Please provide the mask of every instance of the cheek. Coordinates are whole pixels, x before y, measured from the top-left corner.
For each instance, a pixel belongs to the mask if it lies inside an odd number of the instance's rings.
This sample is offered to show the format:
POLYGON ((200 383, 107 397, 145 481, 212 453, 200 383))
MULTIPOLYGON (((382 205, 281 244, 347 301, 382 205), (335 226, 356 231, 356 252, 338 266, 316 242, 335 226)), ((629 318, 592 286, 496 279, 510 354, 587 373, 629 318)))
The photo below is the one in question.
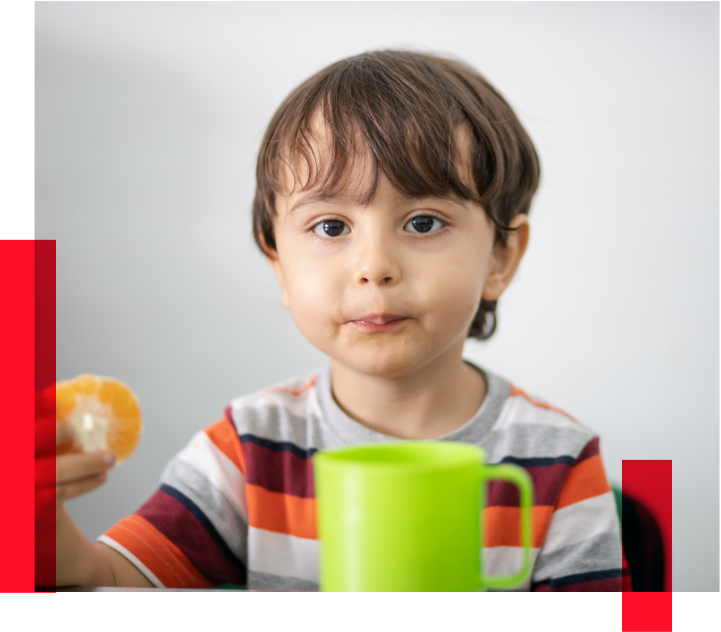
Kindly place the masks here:
POLYGON ((338 280, 332 269, 314 264, 310 265, 297 262, 289 266, 289 272, 286 276, 286 288, 290 310, 300 330, 305 333, 308 328, 324 327, 333 320, 335 306, 338 304, 339 286, 338 280))
POLYGON ((485 277, 486 265, 480 260, 471 260, 470 262, 458 261, 452 261, 443 266, 438 266, 433 277, 433 283, 429 283, 426 294, 427 300, 437 318, 451 329, 464 328, 471 322, 479 306, 485 277))

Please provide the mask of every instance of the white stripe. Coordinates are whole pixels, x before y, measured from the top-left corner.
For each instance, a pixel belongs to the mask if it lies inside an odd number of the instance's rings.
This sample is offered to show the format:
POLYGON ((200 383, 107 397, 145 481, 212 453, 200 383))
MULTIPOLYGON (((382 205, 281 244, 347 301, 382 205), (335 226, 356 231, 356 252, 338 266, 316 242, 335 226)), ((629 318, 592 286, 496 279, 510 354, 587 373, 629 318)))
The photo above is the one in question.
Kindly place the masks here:
POLYGON ((298 391, 308 384, 311 378, 306 378, 302 381, 285 383, 254 394, 234 399, 230 404, 234 415, 237 411, 240 420, 248 409, 260 409, 272 407, 284 409, 290 414, 296 417, 305 418, 312 412, 309 408, 314 408, 310 396, 316 389, 315 384, 298 396, 294 396, 285 390, 276 390, 281 388, 293 391, 298 391))
POLYGON ((544 554, 554 552, 572 544, 579 543, 601 534, 619 532, 619 524, 613 491, 602 494, 553 511, 542 550, 544 554))
POLYGON ((306 418, 308 415, 308 391, 297 397, 283 392, 276 391, 272 392, 265 392, 253 397, 252 401, 245 401, 240 404, 233 402, 232 409, 234 417, 237 415, 239 420, 242 420, 249 410, 259 410, 273 408, 281 409, 291 416, 298 418, 306 418))
POLYGON ((516 396, 508 399, 504 405, 500 415, 492 430, 499 430, 513 425, 524 424, 541 425, 562 428, 576 429, 585 428, 562 413, 536 406, 521 396, 516 396))
POLYGON ((248 523, 248 512, 245 492, 246 478, 239 469, 212 441, 205 433, 201 431, 194 435, 189 444, 175 457, 191 465, 200 472, 218 489, 244 520, 248 523))
MULTIPOLYGON (((514 575, 520 571, 523 561, 523 547, 496 546, 482 549, 482 564, 483 574, 487 576, 509 576, 514 575)), ((521 585, 513 589, 516 591, 529 591, 531 582, 532 571, 540 551, 539 548, 530 548, 531 560, 531 571, 527 580, 521 585)))
POLYGON ((102 535, 97 538, 97 542, 102 542, 115 550, 121 554, 134 564, 146 577, 155 587, 161 588, 165 587, 155 575, 132 553, 114 540, 105 535, 102 535))
POLYGON ((248 554, 249 564, 249 570, 276 575, 303 579, 318 583, 319 579, 318 565, 319 561, 319 544, 317 540, 301 538, 251 527, 249 527, 249 550, 248 554))

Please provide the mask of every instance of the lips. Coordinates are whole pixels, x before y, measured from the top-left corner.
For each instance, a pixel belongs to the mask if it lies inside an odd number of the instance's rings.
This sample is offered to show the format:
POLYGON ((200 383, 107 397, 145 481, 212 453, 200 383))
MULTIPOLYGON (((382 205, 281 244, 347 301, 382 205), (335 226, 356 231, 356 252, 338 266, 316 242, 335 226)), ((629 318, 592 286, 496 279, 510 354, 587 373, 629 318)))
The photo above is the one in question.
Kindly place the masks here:
POLYGON ((394 314, 385 313, 381 314, 371 314, 359 318, 353 319, 353 322, 368 323, 379 325, 385 325, 394 321, 405 320, 404 316, 394 314))
POLYGON ((367 333, 376 332, 386 332, 394 330, 402 326, 407 321, 407 317, 395 314, 385 313, 381 314, 371 314, 349 321, 351 325, 367 333))

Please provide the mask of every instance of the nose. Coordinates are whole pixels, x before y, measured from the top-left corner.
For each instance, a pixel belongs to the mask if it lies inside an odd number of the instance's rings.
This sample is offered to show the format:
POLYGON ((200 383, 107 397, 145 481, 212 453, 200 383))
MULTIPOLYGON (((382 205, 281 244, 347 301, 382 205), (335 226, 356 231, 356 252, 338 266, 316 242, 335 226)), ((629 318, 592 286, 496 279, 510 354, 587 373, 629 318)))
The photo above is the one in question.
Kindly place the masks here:
POLYGON ((381 236, 370 236, 365 239, 361 239, 357 244, 357 253, 355 259, 354 274, 355 282, 361 285, 370 284, 380 286, 389 286, 397 284, 401 279, 401 269, 397 249, 390 238, 381 236))

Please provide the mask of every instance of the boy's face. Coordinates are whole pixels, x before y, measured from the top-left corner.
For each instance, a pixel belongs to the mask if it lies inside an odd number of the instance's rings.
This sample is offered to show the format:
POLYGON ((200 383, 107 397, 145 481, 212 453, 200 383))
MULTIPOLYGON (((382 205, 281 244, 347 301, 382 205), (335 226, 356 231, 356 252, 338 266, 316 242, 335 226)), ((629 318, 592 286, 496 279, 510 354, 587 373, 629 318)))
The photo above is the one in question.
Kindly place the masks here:
POLYGON ((524 215, 514 220, 522 228, 510 236, 508 248, 494 243, 495 227, 481 207, 469 201, 458 199, 410 199, 401 195, 382 174, 376 197, 366 208, 353 201, 353 193, 364 189, 370 175, 369 169, 354 170, 347 195, 324 202, 311 201, 308 191, 278 196, 274 227, 277 251, 269 258, 280 285, 284 305, 289 308, 300 331, 319 350, 347 368, 366 375, 393 377, 407 376, 431 363, 456 358, 460 361, 466 334, 482 298, 497 300, 511 279, 525 248, 529 228, 524 215))

